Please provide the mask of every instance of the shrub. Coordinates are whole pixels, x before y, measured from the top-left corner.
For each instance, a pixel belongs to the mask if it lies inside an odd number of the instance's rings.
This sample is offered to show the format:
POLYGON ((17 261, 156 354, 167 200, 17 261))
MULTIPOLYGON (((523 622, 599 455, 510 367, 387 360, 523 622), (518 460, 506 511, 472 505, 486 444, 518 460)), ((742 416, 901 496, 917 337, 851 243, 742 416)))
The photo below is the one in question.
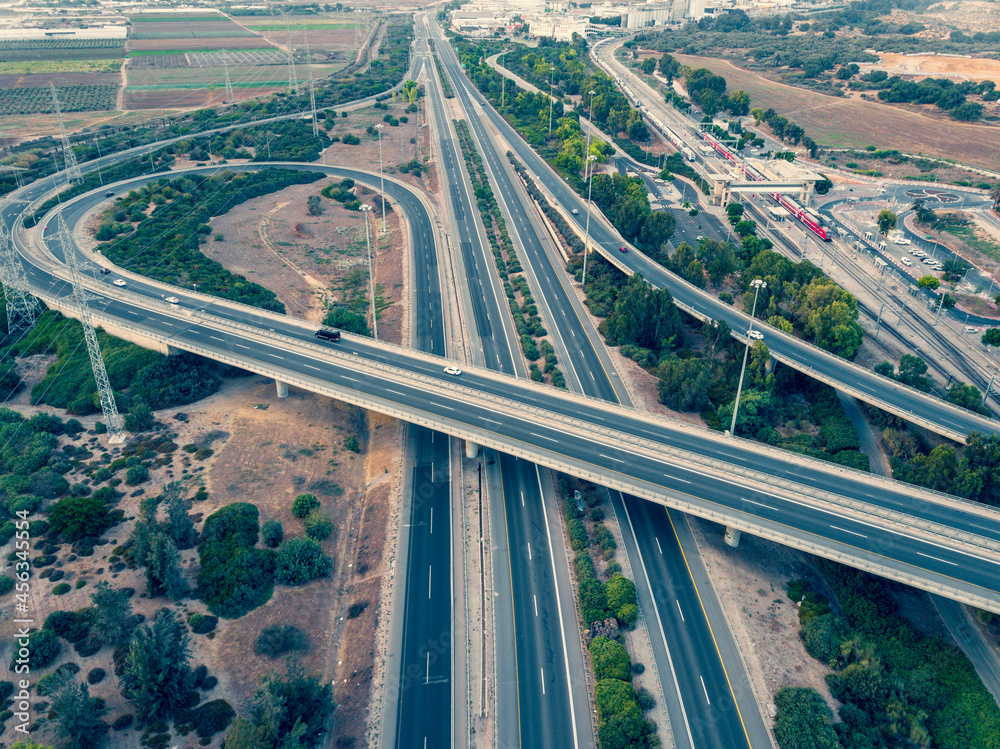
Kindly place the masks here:
POLYGON ((87 682, 91 685, 99 684, 106 677, 106 672, 101 668, 94 668, 89 671, 87 675, 87 682))
POLYGON ((200 738, 206 739, 211 737, 227 728, 235 716, 235 712, 228 702, 222 699, 218 699, 206 703, 192 710, 185 711, 178 716, 177 723, 194 728, 200 738))
POLYGON ((116 731, 122 731, 128 729, 132 724, 134 720, 134 716, 131 714, 125 714, 116 719, 112 725, 112 729, 116 731))
POLYGON ((831 725, 832 713, 821 695, 815 689, 786 687, 779 690, 775 696, 775 703, 777 710, 775 718, 775 736, 782 749, 833 749, 841 745, 831 725))
POLYGON ((236 618, 261 605, 269 599, 273 589, 275 562, 275 551, 255 548, 259 535, 257 507, 247 503, 233 503, 222 508, 209 516, 204 525, 199 551, 202 565, 198 575, 199 596, 214 614, 227 618, 236 618))
POLYGON ((200 687, 201 690, 206 692, 212 690, 218 683, 218 679, 214 676, 207 676, 201 684, 200 687))
POLYGON ((207 634, 215 630, 218 622, 218 618, 214 616, 198 613, 192 613, 188 619, 188 623, 192 631, 196 634, 207 634))
POLYGON ((51 528, 60 534, 66 541, 75 542, 87 536, 100 536, 109 526, 107 503, 94 496, 90 497, 65 497, 54 504, 49 513, 49 520, 51 528))
MULTIPOLYGON (((610 610, 619 620, 625 623, 622 614, 631 613, 622 611, 627 606, 636 607, 637 601, 635 585, 632 581, 622 576, 618 575, 609 580, 606 586, 607 603, 610 610)), ((630 625, 634 623, 634 619, 630 625)))
POLYGON ((149 469, 144 465, 137 465, 128 469, 126 475, 125 484, 132 486, 137 485, 146 481, 149 479, 149 469))
POLYGON ((652 709, 656 706, 656 702, 655 698, 651 692, 644 688, 641 688, 636 695, 637 701, 641 710, 645 713, 652 709))
POLYGON ((332 560, 324 555, 318 543, 312 539, 304 538, 285 540, 277 550, 277 557, 276 578, 279 583, 287 585, 300 585, 317 578, 329 575, 332 570, 332 560))
POLYGON ((344 440, 344 449, 345 449, 356 454, 359 454, 361 450, 359 442, 356 437, 352 436, 344 440))
MULTIPOLYGON (((30 634, 28 638, 29 662, 30 667, 33 671, 48 666, 57 658, 61 651, 61 646, 58 636, 51 630, 43 628, 30 634)), ((10 666, 12 672, 15 668, 14 660, 18 657, 14 654, 10 666)))
POLYGON ((261 533, 262 539, 265 545, 270 548, 277 548, 283 540, 283 528, 280 522, 272 519, 265 522, 261 527, 261 533))
POLYGON ((60 583, 52 588, 52 594, 58 596, 63 595, 69 592, 73 588, 67 583, 60 583))
POLYGON ((292 625, 278 625, 264 629, 258 638, 256 648, 257 653, 271 658, 275 658, 289 652, 309 650, 309 640, 307 634, 292 625))
POLYGON ((9 592, 14 588, 15 584, 14 579, 9 576, 5 575, 0 575, 0 595, 3 595, 9 592))
POLYGON ((292 514, 296 517, 301 519, 305 518, 320 508, 320 503, 316 496, 312 494, 300 494, 294 499, 292 507, 292 514))
POLYGON ((304 520, 304 526, 306 534, 311 538, 318 541, 322 541, 330 536, 333 530, 333 524, 331 519, 328 515, 318 512, 314 512, 304 520))
POLYGON ((77 612, 61 611, 54 611, 45 618, 44 628, 52 630, 57 635, 72 643, 78 642, 86 637, 89 631, 92 620, 92 610, 85 609, 77 612))
POLYGON ((594 638, 590 645, 590 650, 594 667, 595 677, 598 681, 609 678, 624 681, 630 681, 631 675, 631 660, 624 646, 616 641, 602 636, 594 638))

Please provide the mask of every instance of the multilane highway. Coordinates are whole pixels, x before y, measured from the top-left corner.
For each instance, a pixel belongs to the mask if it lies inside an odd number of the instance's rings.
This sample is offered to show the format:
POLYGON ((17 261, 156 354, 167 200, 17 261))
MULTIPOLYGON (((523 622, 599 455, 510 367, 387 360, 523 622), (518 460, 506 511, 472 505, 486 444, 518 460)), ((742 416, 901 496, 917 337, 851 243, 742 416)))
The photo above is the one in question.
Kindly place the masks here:
MULTIPOLYGON (((972 430, 988 434, 1000 434, 1000 423, 959 408, 940 399, 907 387, 757 321, 765 331, 765 341, 774 358, 842 391, 950 438, 963 441, 972 430)), ((601 220, 590 220, 591 242, 604 256, 630 273, 639 273, 656 287, 668 288, 679 306, 703 319, 725 320, 738 337, 749 327, 749 316, 681 279, 641 253, 633 250, 624 255, 617 250, 624 243, 618 234, 601 220)), ((563 209, 567 219, 576 223, 584 231, 587 211, 586 201, 575 193, 486 101, 470 81, 469 90, 492 124, 508 142, 518 159, 534 173, 544 188, 563 209)), ((468 81, 463 70, 456 73, 468 81)))
MULTIPOLYGON (((612 503, 621 521, 625 546, 634 572, 641 566, 648 575, 648 589, 642 575, 637 575, 637 589, 644 608, 650 639, 675 744, 680 748, 763 746, 770 741, 754 700, 744 700, 745 720, 719 652, 728 643, 729 634, 719 630, 721 646, 701 606, 699 595, 674 526, 664 509, 643 500, 613 492, 612 503), (632 515, 640 521, 632 524, 632 515)), ((566 275, 543 245, 527 205, 527 197, 518 190, 509 165, 472 104, 465 79, 456 75, 453 59, 444 63, 492 178, 494 192, 520 245, 518 254, 530 277, 552 339, 559 351, 571 390, 604 400, 631 405, 631 401, 607 355, 596 331, 582 321, 586 318, 566 275)), ((731 651, 732 677, 740 694, 752 693, 734 647, 731 651)))

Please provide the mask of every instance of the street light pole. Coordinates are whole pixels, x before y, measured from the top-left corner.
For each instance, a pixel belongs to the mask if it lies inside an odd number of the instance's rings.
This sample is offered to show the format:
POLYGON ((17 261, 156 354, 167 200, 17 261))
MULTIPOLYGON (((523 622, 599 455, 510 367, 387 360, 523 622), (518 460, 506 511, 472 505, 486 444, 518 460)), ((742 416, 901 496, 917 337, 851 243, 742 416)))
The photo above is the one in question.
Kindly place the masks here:
POLYGON ((370 236, 368 222, 368 216, 372 209, 369 204, 364 204, 360 207, 364 214, 365 219, 366 239, 367 255, 369 270, 372 319, 374 338, 378 340, 377 325, 377 318, 375 300, 374 272, 373 267, 370 243, 370 236))
MULTIPOLYGON (((502 83, 502 89, 501 106, 501 110, 505 105, 505 86, 506 76, 501 71, 502 83)), ((506 49, 504 52, 500 54, 500 57, 504 57, 506 53, 506 49)), ((500 66, 503 67, 503 63, 501 61, 500 66)))
MULTIPOLYGON (((735 436, 735 429, 740 397, 743 383, 748 356, 750 344, 748 340, 745 350, 737 392, 732 416, 731 425, 729 432, 731 436, 735 436)), ((761 279, 754 279, 750 285, 755 287, 755 294, 748 334, 753 331, 753 324, 756 306, 760 289, 767 286, 766 282, 761 279)))
POLYGON ((588 189, 587 212, 587 216, 585 234, 586 239, 584 256, 583 269, 582 286, 585 287, 586 279, 587 257, 589 253, 589 242, 590 238, 589 231, 589 226, 591 214, 591 200, 593 172, 591 162, 596 161, 596 156, 588 155, 586 163, 588 172, 588 178, 589 184, 588 189))
POLYGON ((381 198, 382 202, 382 216, 383 222, 382 233, 385 234, 387 230, 387 220, 385 208, 385 199, 384 180, 382 154, 381 137, 381 133, 384 126, 383 122, 376 125, 375 126, 378 131, 380 170, 381 198))
POLYGON ((552 130, 553 108, 553 80, 554 66, 550 66, 550 105, 549 128, 549 133, 550 135, 552 130))

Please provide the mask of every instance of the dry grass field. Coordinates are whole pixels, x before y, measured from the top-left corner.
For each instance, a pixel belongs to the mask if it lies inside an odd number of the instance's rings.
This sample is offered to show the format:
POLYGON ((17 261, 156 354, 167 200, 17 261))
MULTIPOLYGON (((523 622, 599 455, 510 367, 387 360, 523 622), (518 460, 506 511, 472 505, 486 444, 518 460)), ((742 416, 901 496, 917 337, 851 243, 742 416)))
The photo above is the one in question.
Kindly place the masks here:
POLYGON ((801 125, 809 136, 823 146, 857 148, 872 144, 878 147, 947 158, 988 169, 996 169, 1000 161, 1000 128, 985 125, 965 124, 953 120, 934 118, 899 108, 858 99, 836 98, 778 83, 737 67, 728 61, 694 56, 675 55, 685 65, 708 68, 727 79, 729 90, 743 89, 752 96, 752 106, 773 109, 801 125))

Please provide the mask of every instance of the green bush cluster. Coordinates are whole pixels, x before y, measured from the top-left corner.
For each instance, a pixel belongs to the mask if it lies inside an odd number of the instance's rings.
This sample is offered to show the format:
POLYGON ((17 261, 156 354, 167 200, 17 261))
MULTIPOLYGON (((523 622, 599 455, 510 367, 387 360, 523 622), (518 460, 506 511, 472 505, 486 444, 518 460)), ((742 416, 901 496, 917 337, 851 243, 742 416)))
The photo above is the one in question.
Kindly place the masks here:
POLYGON ((986 690, 966 656, 953 645, 934 635, 922 633, 896 612, 896 604, 882 579, 826 560, 818 560, 819 567, 845 614, 835 614, 825 600, 801 581, 789 585, 789 597, 799 601, 800 636, 809 653, 835 669, 827 678, 832 696, 840 702, 839 722, 830 727, 830 715, 821 698, 804 690, 784 695, 778 705, 777 725, 783 726, 778 738, 782 748, 814 746, 840 747, 902 745, 918 736, 922 744, 949 749, 995 746, 1000 732, 1000 709, 986 690))
POLYGON ((149 217, 137 223, 135 230, 101 246, 100 251, 112 262, 142 275, 185 287, 194 284, 204 293, 278 312, 285 311, 274 293, 227 270, 219 263, 206 257, 199 249, 200 241, 212 231, 207 222, 246 200, 272 193, 294 184, 312 183, 323 176, 317 173, 270 168, 254 172, 222 172, 209 175, 189 175, 171 180, 166 177, 129 192, 115 207, 126 212, 133 208, 155 206, 149 217))
POLYGON ((215 615, 225 618, 237 618, 268 601, 273 590, 276 566, 276 551, 255 548, 259 532, 257 507, 248 503, 232 503, 221 508, 206 519, 198 548, 201 564, 198 576, 198 595, 215 615))

